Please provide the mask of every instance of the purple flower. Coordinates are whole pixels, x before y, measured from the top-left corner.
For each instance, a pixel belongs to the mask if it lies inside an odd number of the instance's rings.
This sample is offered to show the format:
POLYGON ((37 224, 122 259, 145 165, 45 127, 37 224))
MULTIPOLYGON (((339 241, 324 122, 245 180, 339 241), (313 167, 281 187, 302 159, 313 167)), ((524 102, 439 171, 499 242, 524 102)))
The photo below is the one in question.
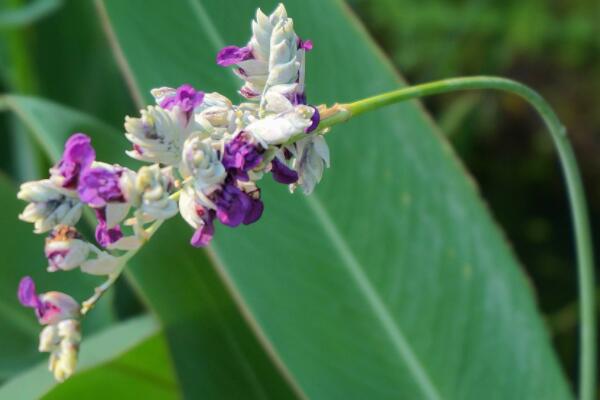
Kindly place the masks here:
POLYGON ((236 46, 226 46, 218 52, 216 59, 218 65, 225 67, 245 61, 253 58, 251 47, 247 46, 240 48, 236 46))
POLYGON ((305 132, 308 133, 313 131, 318 127, 320 120, 320 114, 317 108, 313 106, 309 106, 314 109, 314 112, 311 118, 312 123, 309 127, 305 129, 305 132))
POLYGON ((215 210, 208 210, 199 206, 196 211, 198 215, 205 223, 197 229, 191 239, 191 244, 195 247, 203 247, 209 244, 214 234, 214 224, 215 210))
POLYGON ((249 196, 232 183, 226 183, 218 193, 215 202, 217 208, 216 215, 220 222, 231 227, 235 227, 241 224, 244 220, 248 211, 252 205, 249 196))
POLYGON ((242 131, 232 140, 225 145, 224 152, 222 159, 222 164, 232 176, 241 181, 249 181, 248 172, 259 165, 262 162, 264 149, 259 145, 254 143, 250 136, 245 132, 242 131))
POLYGON ((247 211, 243 221, 245 225, 251 224, 257 221, 262 215, 264 208, 263 202, 259 199, 250 198, 251 204, 247 211))
POLYGON ((63 293, 57 292, 50 292, 39 295, 37 294, 35 284, 31 277, 27 276, 20 280, 17 296, 21 304, 27 307, 34 309, 39 322, 44 325, 57 323, 64 319, 73 318, 79 315, 79 304, 71 297, 63 293))
POLYGON ((70 137, 65 144, 64 151, 62 157, 54 168, 55 173, 58 173, 63 179, 61 183, 62 187, 72 189, 76 189, 80 174, 90 166, 95 159, 95 152, 91 144, 91 139, 83 133, 76 133, 70 137))
POLYGON ((297 182, 298 178, 298 173, 294 170, 288 167, 282 162, 278 158, 274 158, 271 164, 272 168, 271 170, 273 178, 278 182, 284 184, 291 184, 297 182))
POLYGON ((81 175, 78 187, 78 193, 81 201, 95 208, 105 207, 110 202, 125 202, 125 198, 119 186, 119 182, 121 171, 117 169, 114 170, 100 167, 86 169, 81 175))
POLYGON ((35 309, 39 318, 44 312, 44 306, 42 302, 37 294, 35 284, 32 278, 27 276, 22 278, 19 284, 18 291, 18 297, 19 301, 23 306, 35 309))
POLYGON ((309 50, 310 52, 313 48, 313 44, 311 40, 310 39, 304 40, 302 40, 298 38, 298 49, 302 49, 308 52, 309 50))
POLYGON ((171 109, 177 105, 189 117, 196 107, 202 104, 204 99, 204 92, 195 90, 190 84, 185 84, 177 88, 175 95, 164 98, 160 104, 160 107, 167 109, 171 109))
POLYGON ((98 224, 95 231, 95 236, 96 240, 102 247, 106 247, 110 244, 115 242, 124 236, 119 225, 114 226, 113 228, 108 228, 106 217, 106 208, 100 208, 95 210, 96 212, 96 216, 98 220, 98 224))

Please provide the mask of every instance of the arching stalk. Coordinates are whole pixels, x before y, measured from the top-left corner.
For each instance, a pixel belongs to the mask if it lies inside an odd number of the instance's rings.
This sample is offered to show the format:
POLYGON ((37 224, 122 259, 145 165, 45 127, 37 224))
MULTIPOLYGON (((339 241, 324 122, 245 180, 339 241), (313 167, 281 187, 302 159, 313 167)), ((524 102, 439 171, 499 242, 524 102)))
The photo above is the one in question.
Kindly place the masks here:
POLYGON ((517 95, 532 105, 541 116, 549 131, 558 152, 567 188, 574 230, 577 260, 580 312, 580 366, 579 397, 584 400, 591 400, 595 398, 596 350, 596 334, 593 255, 589 222, 584 192, 576 159, 563 126, 550 106, 537 92, 522 84, 512 80, 496 77, 476 76, 441 80, 403 88, 346 104, 337 105, 325 111, 319 128, 326 128, 345 121, 355 116, 389 105, 412 99, 433 95, 460 91, 489 89, 502 91, 517 95))

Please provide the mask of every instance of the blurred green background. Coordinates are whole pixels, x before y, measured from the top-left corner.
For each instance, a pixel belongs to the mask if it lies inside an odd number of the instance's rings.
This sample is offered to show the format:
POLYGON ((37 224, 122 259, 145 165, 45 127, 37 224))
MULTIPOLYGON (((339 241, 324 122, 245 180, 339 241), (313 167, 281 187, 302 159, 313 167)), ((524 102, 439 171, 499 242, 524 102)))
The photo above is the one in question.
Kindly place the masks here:
MULTIPOLYGON (((588 197, 593 230, 599 232, 600 200, 600 4, 597 0, 509 0, 501 1, 470 0, 456 1, 428 0, 349 0, 349 4, 381 47, 410 83, 415 83, 455 76, 480 74, 501 75, 522 81, 536 89, 554 106, 570 133, 582 170, 588 197)), ((573 260, 572 235, 564 188, 555 152, 536 115, 522 102, 513 97, 486 93, 467 93, 425 99, 424 104, 447 135, 477 181, 483 194, 531 277, 567 373, 575 380, 577 317, 575 266, 573 260)), ((96 15, 93 2, 76 0, 33 2, 22 0, 0 0, 0 92, 29 94, 53 100, 100 117, 114 126, 120 126, 124 115, 136 112, 96 15), (28 14, 21 12, 23 6, 30 6, 28 14)), ((0 112, 0 128, 4 142, 0 149, 0 169, 19 182, 46 173, 50 162, 39 152, 31 152, 24 126, 11 114, 0 112)), ((123 317, 138 313, 142 308, 122 281, 116 294, 123 317)), ((596 249, 600 238, 596 235, 596 249)))

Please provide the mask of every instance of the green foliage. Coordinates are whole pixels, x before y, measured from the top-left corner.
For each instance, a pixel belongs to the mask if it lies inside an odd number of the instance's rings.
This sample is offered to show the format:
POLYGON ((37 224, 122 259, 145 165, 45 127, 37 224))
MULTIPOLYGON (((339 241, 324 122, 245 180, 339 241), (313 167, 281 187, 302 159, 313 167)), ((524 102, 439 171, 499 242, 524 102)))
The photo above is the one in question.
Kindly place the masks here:
POLYGON ((107 394, 143 393, 149 389, 148 381, 161 384, 162 388, 170 397, 164 396, 160 398, 173 398, 177 391, 168 358, 165 352, 163 338, 157 333, 159 328, 151 317, 145 316, 123 322, 99 334, 87 339, 82 347, 79 364, 79 374, 63 384, 57 384, 48 372, 47 361, 43 362, 18 376, 0 388, 0 398, 15 400, 27 400, 42 397, 46 398, 79 399, 84 392, 87 399, 105 399, 107 394))
MULTIPOLYGON (((461 165, 416 103, 389 108, 335 128, 328 138, 332 151, 333 166, 314 196, 290 195, 282 186, 264 182, 265 217, 258 224, 235 231, 219 226, 214 247, 206 253, 188 246, 191 230, 180 221, 169 221, 133 261, 128 275, 136 292, 158 320, 168 347, 155 329, 119 322, 96 339, 84 339, 81 373, 49 393, 48 398, 109 397, 177 398, 182 393, 187 398, 297 398, 443 398, 448 399, 571 398, 570 391, 557 363, 527 281, 461 165), (171 359, 177 379, 171 373, 171 359)), ((215 66, 214 56, 222 44, 245 44, 256 3, 235 1, 235 14, 220 1, 158 2, 112 0, 100 3, 103 17, 123 53, 135 97, 149 103, 148 90, 153 87, 188 82, 207 91, 219 91, 234 98, 238 83, 230 72, 215 66)), ((349 101, 403 84, 340 1, 311 0, 286 3, 300 35, 316 42, 307 64, 309 102, 317 104, 349 101)), ((110 162, 126 162, 122 154, 127 142, 119 135, 109 106, 96 113, 111 125, 43 100, 11 96, 4 101, 22 120, 52 161, 56 159, 66 136, 75 131, 84 131, 92 136, 100 158, 110 162)), ((16 280, 24 265, 43 266, 41 240, 32 236, 25 224, 13 222, 20 207, 9 189, 1 216, 22 231, 20 245, 40 250, 39 260, 12 247, 14 261, 2 268, 15 276, 0 293, 14 303, 16 280)), ((0 395, 35 397, 48 390, 50 376, 38 366, 3 387, 0 395)), ((14 329, 5 336, 33 354, 36 346, 34 319, 14 304, 10 305, 29 333, 25 337, 14 329)), ((99 92, 124 86, 108 69, 99 92)), ((64 285, 67 279, 89 279, 75 272, 52 275, 64 285)), ((91 78, 84 73, 64 82, 71 89, 91 78)), ((40 73, 42 87, 52 87, 48 77, 40 73)), ((77 96, 65 95, 64 103, 76 102, 77 96)), ((270 12, 274 1, 259 4, 270 12)), ((111 301, 103 298, 99 306, 107 307, 111 301)), ((7 365, 16 366, 16 354, 7 365)), ((91 313, 99 319, 102 310, 91 313)))

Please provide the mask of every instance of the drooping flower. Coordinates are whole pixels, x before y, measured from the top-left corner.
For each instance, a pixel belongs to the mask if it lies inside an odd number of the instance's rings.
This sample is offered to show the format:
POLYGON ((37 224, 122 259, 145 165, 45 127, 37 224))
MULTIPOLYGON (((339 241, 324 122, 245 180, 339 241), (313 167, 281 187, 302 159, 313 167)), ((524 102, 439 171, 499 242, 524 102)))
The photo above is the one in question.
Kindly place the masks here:
POLYGON ((32 278, 27 276, 20 281, 18 291, 18 298, 21 304, 29 308, 33 308, 40 323, 44 325, 55 324, 66 319, 79 318, 80 305, 70 296, 60 292, 49 292, 38 295, 35 284, 32 278))
POLYGON ((21 185, 17 197, 29 203, 19 217, 23 221, 34 223, 34 233, 43 233, 48 231, 60 224, 69 225, 74 225, 79 221, 82 211, 82 205, 78 198, 76 192, 59 187, 52 180, 46 179, 44 180, 28 182, 21 185))
POLYGON ((55 378, 58 382, 62 382, 71 376, 75 371, 81 339, 80 321, 74 319, 66 319, 55 324, 46 326, 40 334, 39 351, 50 353, 49 362, 49 370, 53 373, 55 378))
POLYGON ((90 245, 84 241, 82 237, 76 229, 72 227, 64 225, 59 225, 54 229, 46 239, 44 252, 49 263, 48 271, 52 272, 60 270, 71 270, 78 267, 87 260, 90 250, 90 245))
POLYGON ((56 165, 50 170, 51 176, 51 180, 59 186, 69 189, 76 189, 80 174, 91 165, 95 158, 95 151, 91 145, 91 139, 83 133, 76 133, 69 138, 65 144, 64 151, 62 157, 56 165))

